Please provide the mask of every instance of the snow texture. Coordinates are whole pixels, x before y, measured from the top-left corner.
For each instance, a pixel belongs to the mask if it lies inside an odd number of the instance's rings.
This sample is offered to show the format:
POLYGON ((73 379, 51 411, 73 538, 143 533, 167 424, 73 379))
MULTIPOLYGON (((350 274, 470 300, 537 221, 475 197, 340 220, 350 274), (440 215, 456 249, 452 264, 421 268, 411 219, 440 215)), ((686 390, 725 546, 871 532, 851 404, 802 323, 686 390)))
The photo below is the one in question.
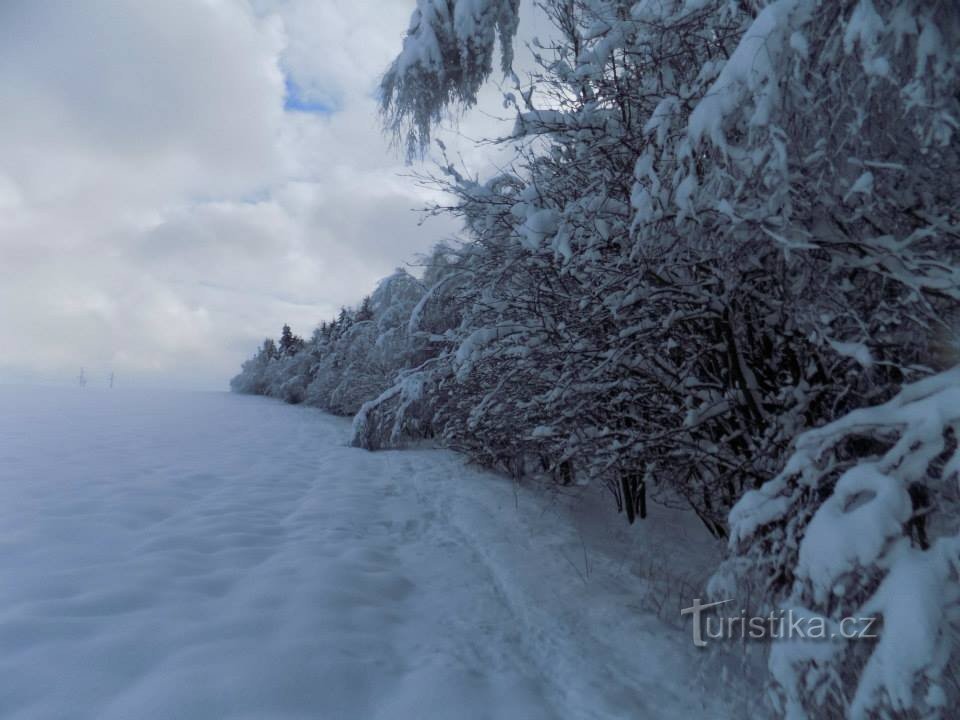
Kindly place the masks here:
POLYGON ((457 454, 429 450, 371 453, 345 446, 350 423, 318 412, 250 396, 0 388, 0 647, 0 716, 7 719, 254 718, 512 718, 717 717, 723 714, 691 692, 692 651, 685 633, 672 633, 653 615, 625 610, 642 592, 640 581, 606 553, 626 549, 602 520, 588 528, 555 518, 569 509, 493 475, 467 469, 457 454), (572 565, 588 557, 589 577, 582 582, 572 565))

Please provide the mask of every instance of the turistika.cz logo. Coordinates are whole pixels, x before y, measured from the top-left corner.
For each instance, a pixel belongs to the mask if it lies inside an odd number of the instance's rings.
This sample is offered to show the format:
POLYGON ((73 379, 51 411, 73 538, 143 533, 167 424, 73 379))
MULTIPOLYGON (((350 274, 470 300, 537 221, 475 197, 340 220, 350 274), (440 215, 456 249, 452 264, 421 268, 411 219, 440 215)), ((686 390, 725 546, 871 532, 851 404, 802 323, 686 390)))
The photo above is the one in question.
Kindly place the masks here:
POLYGON ((695 598, 691 607, 680 609, 681 616, 692 615, 692 636, 695 647, 706 647, 709 640, 782 640, 786 639, 809 640, 852 640, 877 638, 871 631, 878 618, 872 617, 848 617, 837 620, 831 620, 818 615, 804 614, 791 608, 771 611, 768 616, 750 616, 743 610, 737 615, 722 616, 715 613, 705 612, 729 604, 732 600, 725 600, 703 604, 699 598, 695 598))

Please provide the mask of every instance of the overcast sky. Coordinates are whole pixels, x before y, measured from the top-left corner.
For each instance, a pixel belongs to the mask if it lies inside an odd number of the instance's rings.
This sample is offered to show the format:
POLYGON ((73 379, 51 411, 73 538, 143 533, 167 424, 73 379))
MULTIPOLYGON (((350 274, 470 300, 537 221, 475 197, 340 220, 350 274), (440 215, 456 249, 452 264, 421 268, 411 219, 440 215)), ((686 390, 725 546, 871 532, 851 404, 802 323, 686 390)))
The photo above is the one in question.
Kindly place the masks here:
MULTIPOLYGON (((383 276, 457 229, 442 219, 419 227, 417 209, 431 197, 402 174, 408 171, 378 129, 374 94, 379 76, 400 47, 414 0, 4 0, 0 2, 0 305, 0 382, 70 382, 84 365, 93 385, 115 370, 119 385, 222 389, 259 342, 287 321, 304 336, 342 304, 355 304, 383 276)), ((473 113, 460 128, 464 136, 496 126, 483 113, 473 113)), ((480 151, 460 139, 469 164, 482 165, 480 151)))

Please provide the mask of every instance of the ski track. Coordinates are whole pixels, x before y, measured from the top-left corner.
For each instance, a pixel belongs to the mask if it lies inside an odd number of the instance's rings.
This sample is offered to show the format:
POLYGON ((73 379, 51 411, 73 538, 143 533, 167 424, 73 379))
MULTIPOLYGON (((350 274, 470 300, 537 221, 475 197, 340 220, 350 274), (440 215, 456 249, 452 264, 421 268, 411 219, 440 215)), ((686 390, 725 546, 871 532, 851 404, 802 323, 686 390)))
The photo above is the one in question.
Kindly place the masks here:
POLYGON ((722 709, 702 700, 687 637, 634 609, 643 584, 595 543, 589 549, 589 575, 583 565, 583 536, 547 498, 493 475, 470 468, 456 454, 429 449, 372 453, 346 447, 349 423, 314 411, 256 398, 227 395, 0 388, 0 717, 12 719, 285 718, 477 718, 542 719, 723 717, 722 709))

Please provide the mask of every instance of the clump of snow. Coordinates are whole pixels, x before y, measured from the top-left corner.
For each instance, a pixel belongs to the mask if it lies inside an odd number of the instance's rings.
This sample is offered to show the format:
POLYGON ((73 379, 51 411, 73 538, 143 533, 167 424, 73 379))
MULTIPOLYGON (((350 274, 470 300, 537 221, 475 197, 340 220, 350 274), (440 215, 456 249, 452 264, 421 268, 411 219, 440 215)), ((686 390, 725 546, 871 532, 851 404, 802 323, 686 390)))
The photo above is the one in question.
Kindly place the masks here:
POLYGON ((844 35, 844 49, 848 54, 852 53, 855 47, 859 46, 862 54, 864 70, 869 74, 885 77, 890 72, 889 62, 883 57, 878 55, 880 43, 880 38, 885 28, 884 21, 877 12, 871 0, 860 0, 851 16, 844 35))
POLYGON ((765 126, 779 101, 777 61, 796 29, 802 26, 810 11, 810 0, 776 0, 763 8, 743 35, 739 44, 708 91, 695 107, 689 118, 688 134, 695 143, 707 137, 717 148, 727 148, 725 125, 731 116, 746 109, 751 112, 747 122, 752 126, 765 126))
POLYGON ((810 581, 817 602, 823 603, 843 575, 859 567, 867 567, 876 562, 890 540, 902 534, 902 527, 911 514, 910 498, 906 488, 896 479, 879 472, 876 466, 868 463, 853 467, 844 474, 837 483, 830 498, 821 506, 810 522, 800 547, 797 569, 797 575, 810 581))
POLYGON ((543 241, 556 233, 559 227, 559 213, 552 209, 538 209, 532 211, 528 214, 524 223, 519 230, 525 246, 529 249, 534 251, 538 249, 543 241))
POLYGON ((933 707, 940 706, 936 699, 945 695, 938 679, 949 657, 952 619, 947 616, 948 608, 955 607, 960 598, 960 590, 954 576, 960 556, 960 543, 957 538, 942 539, 929 551, 925 552, 900 544, 891 555, 889 572, 876 592, 861 608, 864 616, 883 616, 883 628, 877 645, 864 671, 851 708, 852 718, 868 718, 879 700, 886 699, 895 711, 908 711, 916 706, 915 686, 918 677, 928 679, 927 700, 933 707))
POLYGON ((855 359, 860 365, 866 368, 871 367, 874 362, 872 355, 868 347, 863 343, 859 343, 830 340, 829 343, 834 350, 841 355, 855 359))
POLYGON ((852 184, 845 197, 848 202, 853 195, 862 194, 868 195, 873 192, 874 184, 874 176, 872 172, 866 171, 858 177, 856 181, 852 184))

